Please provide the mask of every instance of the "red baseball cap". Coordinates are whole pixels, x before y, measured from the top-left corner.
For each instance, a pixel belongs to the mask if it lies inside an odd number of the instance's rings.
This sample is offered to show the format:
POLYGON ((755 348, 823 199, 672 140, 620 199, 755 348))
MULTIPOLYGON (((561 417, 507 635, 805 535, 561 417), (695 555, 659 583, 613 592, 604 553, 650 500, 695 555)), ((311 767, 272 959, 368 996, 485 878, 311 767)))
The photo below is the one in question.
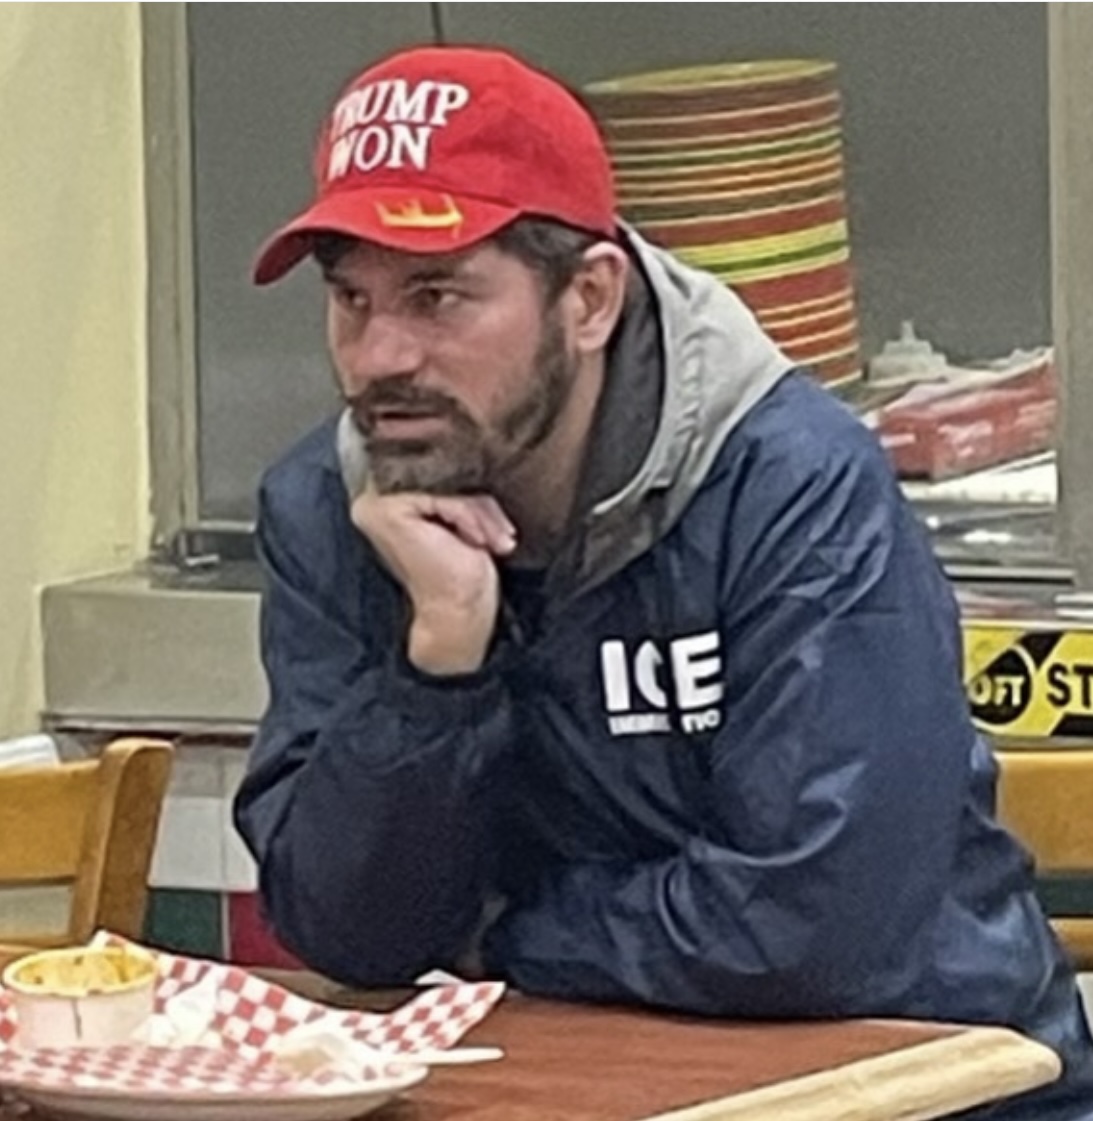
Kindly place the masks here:
POLYGON ((417 253, 449 252, 471 246, 523 215, 542 216, 613 239, 616 228, 614 187, 609 157, 592 116, 559 82, 504 51, 480 48, 423 47, 400 52, 367 69, 346 88, 323 125, 315 158, 316 198, 311 207, 277 232, 261 249, 253 274, 257 285, 276 281, 310 253, 315 233, 334 232, 417 253))

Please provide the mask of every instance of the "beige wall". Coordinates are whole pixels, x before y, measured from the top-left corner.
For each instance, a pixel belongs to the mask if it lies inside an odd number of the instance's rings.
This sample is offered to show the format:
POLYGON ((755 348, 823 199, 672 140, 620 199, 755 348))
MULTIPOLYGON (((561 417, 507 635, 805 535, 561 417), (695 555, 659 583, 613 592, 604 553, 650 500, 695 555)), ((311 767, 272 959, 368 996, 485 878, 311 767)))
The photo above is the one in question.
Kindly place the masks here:
POLYGON ((0 4, 0 737, 35 728, 41 703, 41 665, 36 596, 40 585, 129 564, 141 551, 149 533, 145 395, 144 256, 139 13, 136 4, 0 4))

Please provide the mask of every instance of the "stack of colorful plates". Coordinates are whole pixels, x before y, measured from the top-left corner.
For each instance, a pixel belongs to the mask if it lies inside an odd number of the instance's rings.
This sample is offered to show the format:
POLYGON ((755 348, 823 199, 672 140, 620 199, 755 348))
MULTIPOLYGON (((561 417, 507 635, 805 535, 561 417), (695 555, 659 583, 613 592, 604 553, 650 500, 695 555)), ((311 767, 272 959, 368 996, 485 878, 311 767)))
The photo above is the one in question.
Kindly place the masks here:
POLYGON ((610 143, 622 214, 650 239, 730 284, 786 353, 831 386, 860 377, 859 338, 847 227, 839 96, 834 63, 790 60, 714 65, 637 75, 593 84, 586 92, 610 143))

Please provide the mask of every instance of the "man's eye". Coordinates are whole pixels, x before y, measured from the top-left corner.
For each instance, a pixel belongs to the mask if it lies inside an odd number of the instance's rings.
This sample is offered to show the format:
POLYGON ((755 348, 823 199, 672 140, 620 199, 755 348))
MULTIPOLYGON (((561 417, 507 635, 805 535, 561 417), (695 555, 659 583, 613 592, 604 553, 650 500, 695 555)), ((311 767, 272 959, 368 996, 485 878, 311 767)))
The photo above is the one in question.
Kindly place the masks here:
POLYGON ((449 288, 428 286, 418 289, 413 293, 412 300, 415 309, 422 313, 433 314, 451 308, 457 303, 459 298, 458 293, 449 288))
POLYGON ((367 301, 364 293, 358 290, 340 285, 334 285, 332 288, 336 302, 347 310, 358 311, 364 310, 367 306, 367 301))

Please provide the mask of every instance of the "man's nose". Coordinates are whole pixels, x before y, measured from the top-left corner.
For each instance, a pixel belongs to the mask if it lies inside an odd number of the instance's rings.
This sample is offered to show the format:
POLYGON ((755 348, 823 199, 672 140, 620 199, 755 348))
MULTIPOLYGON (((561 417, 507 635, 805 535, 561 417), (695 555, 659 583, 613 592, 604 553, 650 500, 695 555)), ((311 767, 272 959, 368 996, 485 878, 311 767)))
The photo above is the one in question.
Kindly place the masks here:
POLYGON ((347 395, 356 396, 371 384, 379 380, 416 374, 421 369, 424 359, 424 347, 416 332, 400 316, 377 314, 370 317, 368 323, 355 337, 344 344, 340 357, 347 395))

